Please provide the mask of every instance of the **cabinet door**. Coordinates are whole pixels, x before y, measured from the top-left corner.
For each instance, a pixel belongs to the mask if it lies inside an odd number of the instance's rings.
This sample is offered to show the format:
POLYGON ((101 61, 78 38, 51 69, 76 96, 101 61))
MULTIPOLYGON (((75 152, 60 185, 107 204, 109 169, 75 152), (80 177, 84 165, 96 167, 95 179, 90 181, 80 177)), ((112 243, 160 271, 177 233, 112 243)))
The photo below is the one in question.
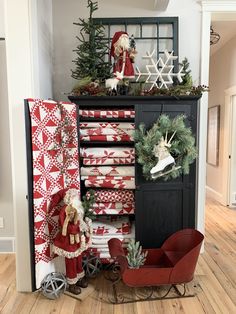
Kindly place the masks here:
MULTIPOLYGON (((140 241, 144 248, 159 247, 169 235, 182 228, 195 227, 195 192, 196 166, 195 163, 191 165, 189 175, 181 176, 175 179, 166 182, 161 179, 154 181, 146 181, 142 174, 142 169, 140 165, 136 165, 136 214, 135 218, 136 222, 136 239, 140 241)), ((186 125, 191 127, 194 135, 196 135, 197 117, 197 102, 193 101, 166 101, 161 103, 147 104, 141 104, 136 106, 136 128, 142 121, 148 130, 158 118, 161 113, 165 113, 172 118, 180 114, 186 114, 186 125)))

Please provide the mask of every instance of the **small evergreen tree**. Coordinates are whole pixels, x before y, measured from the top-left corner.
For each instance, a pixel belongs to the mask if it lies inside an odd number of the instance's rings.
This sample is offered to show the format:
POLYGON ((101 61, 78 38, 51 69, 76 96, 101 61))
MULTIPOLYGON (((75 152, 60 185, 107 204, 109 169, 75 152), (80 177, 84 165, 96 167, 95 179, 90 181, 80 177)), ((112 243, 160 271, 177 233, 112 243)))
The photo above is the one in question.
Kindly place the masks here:
POLYGON ((191 70, 189 68, 189 63, 187 58, 185 57, 182 62, 183 63, 179 63, 180 66, 183 67, 182 73, 183 71, 184 75, 182 78, 183 81, 178 85, 182 85, 190 87, 193 85, 192 83, 191 70))
POLYGON ((95 24, 93 18, 93 14, 98 8, 98 3, 91 0, 88 0, 88 6, 90 13, 88 20, 82 19, 80 18, 78 23, 72 23, 81 27, 80 36, 75 37, 81 42, 74 51, 77 53, 77 58, 73 61, 76 65, 76 69, 72 71, 72 77, 77 80, 82 79, 86 77, 91 77, 91 80, 96 80, 103 81, 110 76, 111 68, 110 62, 105 62, 105 57, 108 51, 108 47, 105 43, 104 36, 105 38, 104 26, 100 24, 95 24))

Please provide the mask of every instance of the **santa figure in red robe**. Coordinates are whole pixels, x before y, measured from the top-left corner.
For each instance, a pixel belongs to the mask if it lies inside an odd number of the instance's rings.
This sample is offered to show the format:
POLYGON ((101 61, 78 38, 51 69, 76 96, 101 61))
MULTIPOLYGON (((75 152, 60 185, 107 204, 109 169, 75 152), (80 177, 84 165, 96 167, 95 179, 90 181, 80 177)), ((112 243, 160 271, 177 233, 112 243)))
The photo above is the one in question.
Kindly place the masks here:
POLYGON ((128 33, 127 33, 123 31, 119 31, 114 34, 111 45, 110 56, 114 58, 114 59, 113 73, 115 77, 117 72, 122 73, 124 78, 130 78, 130 79, 135 77, 134 68, 133 69, 134 58, 136 53, 135 49, 131 48, 130 47, 129 42, 129 38, 128 33))
POLYGON ((60 202, 63 196, 63 204, 60 210, 59 217, 59 226, 60 228, 59 232, 55 238, 53 244, 53 250, 57 255, 65 257, 66 276, 69 286, 68 290, 74 294, 78 294, 82 291, 80 287, 85 288, 88 284, 82 266, 82 253, 91 245, 92 223, 91 219, 87 217, 84 217, 84 210, 79 197, 79 191, 75 189, 68 189, 70 190, 58 192, 52 199, 51 206, 56 205, 60 202))

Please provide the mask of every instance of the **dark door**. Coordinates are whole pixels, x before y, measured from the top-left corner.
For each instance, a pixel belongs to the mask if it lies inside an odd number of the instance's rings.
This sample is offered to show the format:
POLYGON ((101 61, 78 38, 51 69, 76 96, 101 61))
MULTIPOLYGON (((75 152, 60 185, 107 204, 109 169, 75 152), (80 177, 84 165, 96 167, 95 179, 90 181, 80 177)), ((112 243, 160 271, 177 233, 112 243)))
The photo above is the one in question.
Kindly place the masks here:
MULTIPOLYGON (((142 168, 138 164, 136 167, 136 213, 135 217, 136 223, 136 240, 140 241, 144 248, 159 247, 169 235, 180 229, 190 227, 195 227, 195 193, 196 167, 195 163, 191 165, 190 174, 166 182, 160 179, 154 182, 150 181, 146 181, 142 174, 142 168)), ((168 115, 172 118, 180 114, 186 114, 186 125, 191 127, 194 135, 196 135, 197 125, 197 101, 193 100, 169 100, 167 101, 154 101, 156 103, 136 104, 136 115, 135 119, 136 127, 142 122, 149 128, 152 127, 153 123, 157 120, 160 114, 164 113, 168 115)))

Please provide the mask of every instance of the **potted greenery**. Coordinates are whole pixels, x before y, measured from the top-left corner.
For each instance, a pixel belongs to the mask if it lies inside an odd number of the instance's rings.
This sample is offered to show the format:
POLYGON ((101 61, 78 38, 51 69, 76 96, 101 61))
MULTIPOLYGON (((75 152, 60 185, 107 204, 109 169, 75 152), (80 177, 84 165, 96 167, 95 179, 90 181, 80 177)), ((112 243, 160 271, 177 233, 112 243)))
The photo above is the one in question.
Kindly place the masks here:
POLYGON ((131 239, 128 245, 127 250, 128 253, 126 257, 128 261, 129 268, 134 268, 136 269, 143 265, 144 265, 148 253, 147 251, 143 252, 142 247, 139 241, 135 242, 135 240, 133 239, 131 239))

